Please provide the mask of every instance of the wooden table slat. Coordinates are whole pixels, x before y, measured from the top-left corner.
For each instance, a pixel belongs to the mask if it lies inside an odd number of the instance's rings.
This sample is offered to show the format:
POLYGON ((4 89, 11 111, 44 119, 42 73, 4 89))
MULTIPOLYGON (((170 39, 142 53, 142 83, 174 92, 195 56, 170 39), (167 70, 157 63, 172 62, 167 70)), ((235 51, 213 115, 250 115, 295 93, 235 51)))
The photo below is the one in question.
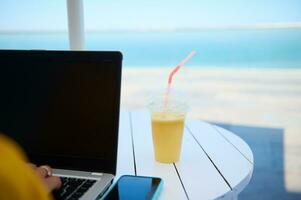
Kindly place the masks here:
POLYGON ((250 177, 252 173, 253 169, 253 165, 231 144, 223 137, 220 134, 211 124, 202 121, 192 120, 187 120, 186 125, 193 134, 205 151, 233 189, 236 190, 236 188, 241 182, 243 177, 250 177))
POLYGON ((129 113, 127 112, 121 112, 120 114, 119 131, 118 146, 118 150, 117 171, 115 181, 122 175, 135 175, 134 166, 134 161, 132 148, 131 129, 130 124, 129 113))
POLYGON ((241 179, 240 183, 236 185, 233 191, 233 193, 237 196, 249 183, 252 176, 254 164, 253 163, 253 155, 249 147, 241 138, 227 130, 222 128, 218 127, 218 131, 224 136, 225 136, 230 143, 234 145, 237 150, 242 153, 245 158, 251 163, 251 168, 249 168, 249 172, 246 176, 242 176, 241 179))
POLYGON ((216 126, 214 126, 223 136, 239 150, 246 158, 247 159, 252 163, 254 162, 253 154, 251 150, 247 144, 241 138, 229 131, 223 128, 216 126))
POLYGON ((226 183, 215 168, 213 167, 211 162, 198 144, 187 129, 185 129, 183 139, 183 143, 181 156, 180 161, 176 163, 176 165, 183 183, 184 183, 187 192, 190 199, 213 199, 217 197, 224 196, 232 191, 226 183))

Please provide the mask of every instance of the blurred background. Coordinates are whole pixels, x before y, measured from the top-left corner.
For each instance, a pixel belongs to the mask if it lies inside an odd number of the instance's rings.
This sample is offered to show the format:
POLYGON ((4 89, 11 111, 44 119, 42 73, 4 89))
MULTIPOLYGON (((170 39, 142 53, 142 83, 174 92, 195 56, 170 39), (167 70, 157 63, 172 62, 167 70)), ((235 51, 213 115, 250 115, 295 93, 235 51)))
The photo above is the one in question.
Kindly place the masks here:
MULTIPOLYGON (((251 182, 239 197, 243 199, 301 199, 301 28, 301 1, 297 0, 222 0, 218 1, 202 0, 157 0, 149 1, 127 0, 84 0, 85 50, 121 50, 124 55, 121 108, 127 110, 146 108, 148 93, 166 88, 168 72, 192 50, 198 52, 175 77, 173 87, 185 93, 190 109, 189 117, 208 121, 224 127, 236 133, 248 143, 253 151, 255 163, 253 176, 251 182)), ((66 0, 41 1, 37 0, 0 0, 0 49, 69 49, 66 0)))

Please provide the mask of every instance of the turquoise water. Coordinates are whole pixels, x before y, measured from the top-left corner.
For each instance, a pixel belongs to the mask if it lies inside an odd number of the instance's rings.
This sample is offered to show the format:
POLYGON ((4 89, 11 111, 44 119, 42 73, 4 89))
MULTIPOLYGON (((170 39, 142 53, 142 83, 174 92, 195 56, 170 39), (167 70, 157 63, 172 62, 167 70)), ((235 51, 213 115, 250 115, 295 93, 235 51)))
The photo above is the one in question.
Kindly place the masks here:
MULTIPOLYGON (((88 33, 86 36, 86 48, 92 50, 118 50, 123 52, 124 56, 124 67, 135 66, 141 67, 150 66, 171 67, 177 63, 192 50, 197 50, 197 55, 187 64, 194 67, 212 67, 277 68, 301 68, 301 29, 271 29, 269 30, 215 30, 195 32, 164 32, 142 33, 88 33)), ((68 38, 66 33, 29 33, 24 34, 20 33, 16 34, 0 34, 0 49, 68 49, 68 38)))

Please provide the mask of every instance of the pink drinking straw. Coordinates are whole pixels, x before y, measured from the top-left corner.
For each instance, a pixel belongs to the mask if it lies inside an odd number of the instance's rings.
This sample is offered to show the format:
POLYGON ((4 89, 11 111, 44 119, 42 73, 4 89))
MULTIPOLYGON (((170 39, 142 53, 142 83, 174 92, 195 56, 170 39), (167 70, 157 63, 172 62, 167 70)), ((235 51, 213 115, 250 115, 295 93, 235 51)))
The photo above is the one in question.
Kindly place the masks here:
POLYGON ((168 85, 167 90, 165 96, 164 105, 165 109, 167 107, 168 99, 172 83, 173 77, 179 70, 179 69, 187 63, 196 53, 196 51, 193 51, 189 53, 187 57, 178 64, 170 73, 168 79, 168 85))

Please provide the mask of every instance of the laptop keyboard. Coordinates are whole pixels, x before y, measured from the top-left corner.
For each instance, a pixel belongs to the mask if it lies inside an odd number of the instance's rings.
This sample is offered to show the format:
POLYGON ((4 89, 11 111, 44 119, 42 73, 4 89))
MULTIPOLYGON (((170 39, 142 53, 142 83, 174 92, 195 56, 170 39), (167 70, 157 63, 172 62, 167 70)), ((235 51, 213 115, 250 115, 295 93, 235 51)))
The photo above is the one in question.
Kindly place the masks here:
POLYGON ((53 195, 56 200, 73 200, 78 199, 83 196, 85 192, 87 192, 90 187, 93 186, 96 181, 96 180, 87 179, 75 178, 65 177, 61 177, 62 185, 60 189, 53 192, 53 195))

